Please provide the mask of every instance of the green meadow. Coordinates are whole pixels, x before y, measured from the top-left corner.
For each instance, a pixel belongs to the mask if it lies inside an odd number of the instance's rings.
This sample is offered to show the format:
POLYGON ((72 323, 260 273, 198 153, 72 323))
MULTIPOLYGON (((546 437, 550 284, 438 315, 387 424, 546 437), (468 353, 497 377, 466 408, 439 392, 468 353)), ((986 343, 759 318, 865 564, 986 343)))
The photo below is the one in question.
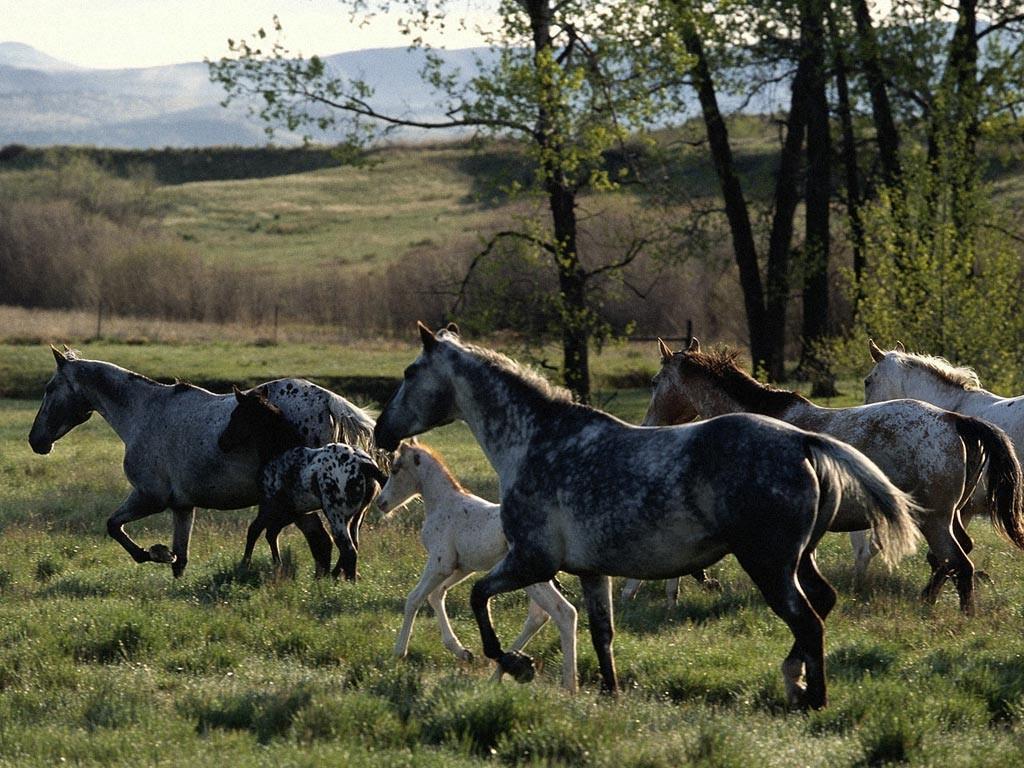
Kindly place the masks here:
MULTIPOLYGON (((922 550, 891 574, 877 567, 863 592, 852 589, 850 547, 844 536, 828 535, 821 548, 821 568, 841 594, 826 631, 830 706, 818 713, 787 712, 779 667, 792 639, 730 557, 714 568, 724 590, 711 594, 684 580, 678 608, 666 613, 660 585, 649 584, 630 604, 617 604, 616 658, 625 691, 615 700, 602 696, 577 582, 568 575, 560 581, 581 612, 579 642, 581 693, 569 697, 557 685, 561 658, 556 630, 547 626, 528 648, 544 665, 533 684, 491 683, 468 606, 468 587, 455 588, 448 601, 454 628, 478 660, 458 663, 443 647, 428 608, 421 611, 408 659, 396 662, 391 654, 406 595, 418 578, 424 554, 418 540, 419 502, 385 521, 371 512, 364 532, 358 583, 313 580, 310 554, 293 528, 283 534, 285 567, 276 573, 261 541, 251 570, 237 568, 251 511, 199 511, 188 571, 176 581, 166 566, 136 565, 105 533, 105 519, 127 492, 118 440, 98 416, 63 438, 46 458, 31 454, 26 438, 52 359, 44 345, 0 346, 0 379, 22 376, 21 398, 0 401, 0 765, 119 765, 416 766, 866 766, 873 765, 1010 766, 1024 764, 1024 559, 979 519, 969 528, 977 543, 972 559, 993 581, 979 586, 979 616, 962 618, 951 586, 934 606, 921 605, 916 597, 928 574, 922 550)), ((155 377, 251 381, 289 374, 323 377, 397 377, 416 352, 410 344, 119 344, 98 341, 82 350, 155 377)), ((601 402, 625 419, 639 420, 647 403, 642 383, 657 365, 656 347, 649 344, 613 347, 595 360, 601 402), (634 388, 616 389, 611 384, 631 379, 634 388)), ((495 499, 496 479, 464 425, 454 423, 427 436, 469 488, 495 499)), ((506 643, 517 633, 527 608, 522 594, 497 599, 493 613, 506 643)), ((142 545, 170 541, 170 516, 163 513, 128 528, 142 545)), ((857 402, 859 381, 842 381, 846 404, 857 402)))

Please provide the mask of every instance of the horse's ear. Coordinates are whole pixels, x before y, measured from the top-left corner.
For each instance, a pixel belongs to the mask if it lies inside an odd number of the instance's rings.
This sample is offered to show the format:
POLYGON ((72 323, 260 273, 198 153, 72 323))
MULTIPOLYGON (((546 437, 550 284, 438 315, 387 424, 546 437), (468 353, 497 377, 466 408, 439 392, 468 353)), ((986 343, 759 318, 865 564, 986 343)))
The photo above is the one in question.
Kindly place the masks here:
POLYGON ((232 387, 233 393, 237 402, 241 403, 245 400, 245 395, 243 391, 239 389, 237 385, 233 384, 232 387))
POLYGON ((689 352, 700 352, 701 350, 699 341, 697 337, 692 336, 689 344, 687 350, 689 352))
POLYGON ((881 361, 884 357, 884 353, 875 343, 873 339, 869 338, 869 351, 872 358, 876 363, 881 361))
POLYGON ((437 340, 433 331, 419 320, 417 323, 423 346, 425 351, 430 351, 436 346, 437 340))
POLYGON ((906 349, 904 345, 901 341, 897 340, 895 344, 895 351, 902 353, 906 353, 906 349))
POLYGON ((58 350, 55 346, 51 344, 50 347, 58 367, 59 368, 63 367, 68 361, 68 359, 65 354, 58 350))
POLYGON ((451 333, 456 335, 460 335, 460 330, 458 326, 455 322, 449 322, 446 326, 445 330, 451 333))
POLYGON ((663 362, 667 362, 672 358, 673 354, 671 350, 661 337, 658 338, 659 351, 663 362))

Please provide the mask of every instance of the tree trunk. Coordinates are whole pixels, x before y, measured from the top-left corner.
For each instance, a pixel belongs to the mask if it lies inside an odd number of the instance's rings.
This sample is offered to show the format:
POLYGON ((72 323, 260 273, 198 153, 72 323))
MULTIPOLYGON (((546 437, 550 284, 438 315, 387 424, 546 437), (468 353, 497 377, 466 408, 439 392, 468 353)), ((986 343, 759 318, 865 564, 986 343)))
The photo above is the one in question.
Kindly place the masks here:
POLYGON ((784 376, 784 354, 786 311, 789 301, 790 279, 790 261, 795 214, 800 197, 801 152, 806 125, 807 94, 809 74, 809 63, 806 57, 802 57, 792 83, 791 101, 775 188, 774 211, 769 241, 767 276, 767 301, 766 326, 777 368, 768 372, 771 379, 780 381, 784 376))
POLYGON ((751 355, 755 370, 765 370, 771 378, 781 367, 781 359, 776 361, 776 354, 766 332, 764 291, 758 261, 758 257, 747 205, 735 166, 726 125, 719 109, 716 92, 700 35, 693 21, 686 16, 686 4, 681 3, 680 29, 686 49, 696 60, 693 75, 705 125, 714 166, 719 179, 744 301, 751 355))
POLYGON ((867 0, 853 0, 852 5, 858 40, 858 57, 870 94, 883 183, 890 188, 897 188, 902 181, 902 169, 899 154, 900 141, 887 91, 885 76, 881 64, 880 54, 867 0))
POLYGON ((833 64, 835 72, 837 100, 837 107, 842 133, 841 153, 845 178, 847 212, 851 234, 852 258, 854 277, 858 287, 858 300, 860 296, 860 284, 865 265, 864 248, 864 226, 862 218, 863 193, 861 188, 855 136, 849 90, 846 56, 830 1, 827 7, 829 29, 834 60, 833 64))
POLYGON ((803 252, 803 309, 801 367, 813 380, 813 395, 833 395, 835 390, 832 376, 818 357, 817 344, 828 334, 829 294, 831 166, 830 118, 827 91, 824 20, 826 0, 804 0, 801 4, 801 52, 808 61, 807 117, 807 157, 805 241, 803 252))
MULTIPOLYGON (((545 105, 552 99, 540 98, 537 105, 536 139, 541 146, 542 162, 555 242, 555 259, 559 282, 560 298, 563 305, 562 325, 563 381, 579 401, 588 403, 590 395, 589 356, 590 327, 588 313, 586 275, 580 262, 577 244, 576 193, 568 181, 560 164, 562 149, 557 127, 553 125, 545 105)), ((521 3, 529 15, 534 45, 534 60, 540 70, 542 57, 550 53, 552 46, 551 29, 552 11, 548 0, 525 0, 521 3)))

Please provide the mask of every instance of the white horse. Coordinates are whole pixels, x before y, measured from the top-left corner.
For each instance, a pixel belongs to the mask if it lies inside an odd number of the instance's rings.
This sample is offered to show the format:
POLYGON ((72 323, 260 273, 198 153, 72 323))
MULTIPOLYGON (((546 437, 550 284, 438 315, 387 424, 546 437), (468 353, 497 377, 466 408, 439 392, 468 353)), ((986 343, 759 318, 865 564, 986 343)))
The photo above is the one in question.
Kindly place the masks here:
MULTIPOLYGON (((969 367, 953 365, 941 357, 907 352, 903 344, 897 341, 894 349, 885 352, 869 339, 869 352, 875 364, 865 379, 865 402, 870 403, 885 401, 897 398, 915 398, 945 409, 984 420, 1001 428, 1009 437, 1019 462, 1024 462, 1024 395, 1013 397, 1001 397, 983 388, 975 371, 969 367)), ((982 501, 976 493, 962 511, 964 525, 977 511, 982 501)))
MULTIPOLYGON (((462 645, 452 629, 445 608, 445 597, 448 590, 478 571, 488 571, 505 556, 508 546, 502 531, 500 507, 465 490, 452 475, 439 456, 423 444, 411 445, 401 444, 392 466, 390 477, 377 498, 377 505, 388 517, 419 494, 423 497, 425 516, 420 538, 429 554, 419 582, 410 593, 405 605, 404 620, 395 645, 395 656, 402 658, 406 656, 416 614, 426 598, 436 614, 444 645, 459 659, 470 661, 472 653, 462 645)), ((529 612, 521 633, 513 644, 515 650, 521 650, 552 616, 559 629, 563 654, 562 682, 564 687, 574 693, 577 689, 576 662, 577 610, 558 590, 552 581, 530 585, 525 590, 530 597, 529 612)), ((499 680, 503 672, 499 665, 494 677, 499 680)))
POLYGON ((893 350, 883 351, 870 339, 869 350, 875 365, 864 381, 866 402, 871 403, 900 398, 912 398, 922 400, 948 410, 983 419, 1003 429, 1013 444, 1019 460, 1024 460, 1024 395, 1013 397, 1001 397, 983 388, 975 371, 971 368, 954 366, 941 357, 908 353, 902 343, 898 342, 893 350))

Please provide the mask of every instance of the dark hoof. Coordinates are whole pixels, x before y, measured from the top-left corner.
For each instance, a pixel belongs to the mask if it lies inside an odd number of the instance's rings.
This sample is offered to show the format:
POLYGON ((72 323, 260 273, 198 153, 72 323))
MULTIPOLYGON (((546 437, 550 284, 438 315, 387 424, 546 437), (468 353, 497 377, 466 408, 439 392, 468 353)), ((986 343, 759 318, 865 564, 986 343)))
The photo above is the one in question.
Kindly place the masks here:
POLYGON ((156 544, 149 547, 148 552, 151 561, 159 563, 172 564, 176 561, 176 557, 165 544, 156 544))
POLYGON ((976 583, 983 583, 990 586, 994 585, 994 581, 988 573, 982 570, 976 570, 974 576, 976 583))
POLYGON ((509 651, 501 656, 498 661, 503 672, 512 676, 517 682, 526 683, 533 680, 535 675, 535 668, 532 658, 517 651, 509 651))
POLYGON ((172 564, 172 573, 174 578, 180 578, 182 577, 186 567, 186 561, 180 559, 176 559, 172 564))
POLYGON ((459 654, 459 658, 463 661, 471 664, 474 660, 474 656, 472 652, 467 649, 463 649, 463 651, 459 654))

